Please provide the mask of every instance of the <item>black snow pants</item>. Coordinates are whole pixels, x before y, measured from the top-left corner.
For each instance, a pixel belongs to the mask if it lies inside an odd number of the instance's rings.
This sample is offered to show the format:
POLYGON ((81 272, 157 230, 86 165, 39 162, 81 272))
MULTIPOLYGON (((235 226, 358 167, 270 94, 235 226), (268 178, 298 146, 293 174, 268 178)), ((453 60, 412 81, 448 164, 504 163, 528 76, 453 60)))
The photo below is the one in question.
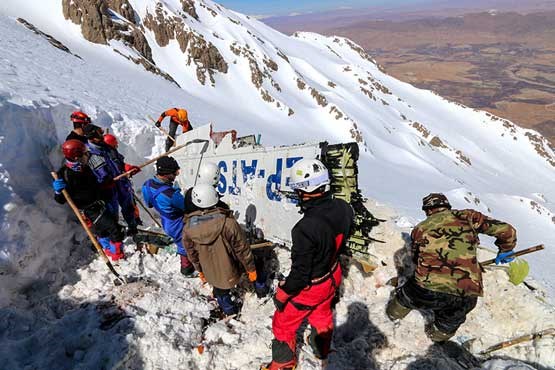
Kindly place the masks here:
MULTIPOLYGON (((175 140, 177 130, 178 126, 181 126, 179 124, 170 120, 169 127, 169 136, 171 137, 175 140)), ((166 140, 166 145, 165 150, 166 152, 170 150, 174 143, 175 142, 168 138, 166 140)))
POLYGON ((118 216, 107 210, 107 209, 103 201, 97 201, 82 210, 83 214, 89 219, 92 224, 91 231, 100 238, 108 237, 113 242, 119 242, 123 241, 124 237, 123 227, 118 222, 118 216))
POLYGON ((432 291, 421 287, 411 278, 406 284, 396 290, 396 295, 400 303, 404 306, 408 308, 420 310, 431 310, 434 314, 434 323, 437 328, 445 333, 453 333, 465 322, 467 314, 474 309, 477 303, 477 297, 461 297, 450 294, 432 291))

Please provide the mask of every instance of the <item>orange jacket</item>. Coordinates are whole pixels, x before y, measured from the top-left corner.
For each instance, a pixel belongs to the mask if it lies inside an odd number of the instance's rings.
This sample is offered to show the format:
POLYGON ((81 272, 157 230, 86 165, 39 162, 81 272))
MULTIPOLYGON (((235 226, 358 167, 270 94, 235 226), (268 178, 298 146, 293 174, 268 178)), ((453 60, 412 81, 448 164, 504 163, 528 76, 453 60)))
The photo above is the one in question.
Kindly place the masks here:
POLYGON ((187 111, 183 109, 175 108, 171 108, 161 114, 157 121, 157 122, 161 123, 165 117, 169 116, 171 121, 177 124, 182 126, 183 130, 183 132, 188 132, 188 131, 192 130, 192 126, 190 123, 188 119, 184 122, 181 122, 178 117, 178 113, 180 109, 181 110, 185 111, 185 117, 187 118, 187 111))

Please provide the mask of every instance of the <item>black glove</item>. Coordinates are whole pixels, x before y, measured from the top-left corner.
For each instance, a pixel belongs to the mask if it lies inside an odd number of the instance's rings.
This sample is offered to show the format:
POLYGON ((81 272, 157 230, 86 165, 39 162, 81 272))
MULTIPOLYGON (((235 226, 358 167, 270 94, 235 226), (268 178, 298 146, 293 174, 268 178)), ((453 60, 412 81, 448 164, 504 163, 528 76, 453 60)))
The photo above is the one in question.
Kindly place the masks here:
POLYGON ((155 124, 156 127, 159 128, 161 127, 161 122, 158 122, 158 120, 155 124))
POLYGON ((287 302, 282 302, 277 299, 275 295, 272 298, 277 311, 281 312, 285 309, 286 303, 287 302))
POLYGON ((291 296, 284 291, 284 290, 279 287, 278 287, 276 291, 276 292, 272 298, 275 306, 278 311, 282 312, 285 308, 291 297, 291 296))

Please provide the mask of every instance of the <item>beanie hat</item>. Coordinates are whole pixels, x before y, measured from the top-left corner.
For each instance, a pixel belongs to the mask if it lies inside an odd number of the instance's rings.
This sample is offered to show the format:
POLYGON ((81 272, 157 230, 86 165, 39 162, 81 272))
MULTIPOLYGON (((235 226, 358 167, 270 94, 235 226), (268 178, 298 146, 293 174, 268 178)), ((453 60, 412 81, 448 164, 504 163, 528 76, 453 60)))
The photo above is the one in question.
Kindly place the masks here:
POLYGON ((160 175, 166 175, 175 173, 176 171, 180 169, 180 168, 177 162, 174 158, 167 156, 163 156, 157 160, 156 165, 157 174, 160 175))
POLYGON ((96 138, 97 139, 103 139, 102 130, 102 128, 93 124, 89 124, 83 127, 84 136, 88 139, 96 138))

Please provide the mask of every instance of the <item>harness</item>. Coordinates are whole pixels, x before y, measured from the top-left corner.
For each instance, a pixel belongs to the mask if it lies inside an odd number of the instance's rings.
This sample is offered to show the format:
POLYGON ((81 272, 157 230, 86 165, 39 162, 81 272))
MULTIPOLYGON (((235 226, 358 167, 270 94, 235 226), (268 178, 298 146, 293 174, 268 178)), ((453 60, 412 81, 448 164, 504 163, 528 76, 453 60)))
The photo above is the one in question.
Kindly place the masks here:
MULTIPOLYGON (((170 213, 163 211, 156 201, 157 197, 163 192, 167 190, 171 190, 174 188, 166 184, 162 184, 158 189, 156 189, 153 193, 152 188, 154 181, 151 179, 147 181, 147 186, 146 186, 149 198, 147 206, 151 209, 153 207, 163 216, 170 219, 177 219, 181 217, 181 215, 177 215, 174 213, 170 213)), ((173 197, 173 192, 172 195, 173 197)))

